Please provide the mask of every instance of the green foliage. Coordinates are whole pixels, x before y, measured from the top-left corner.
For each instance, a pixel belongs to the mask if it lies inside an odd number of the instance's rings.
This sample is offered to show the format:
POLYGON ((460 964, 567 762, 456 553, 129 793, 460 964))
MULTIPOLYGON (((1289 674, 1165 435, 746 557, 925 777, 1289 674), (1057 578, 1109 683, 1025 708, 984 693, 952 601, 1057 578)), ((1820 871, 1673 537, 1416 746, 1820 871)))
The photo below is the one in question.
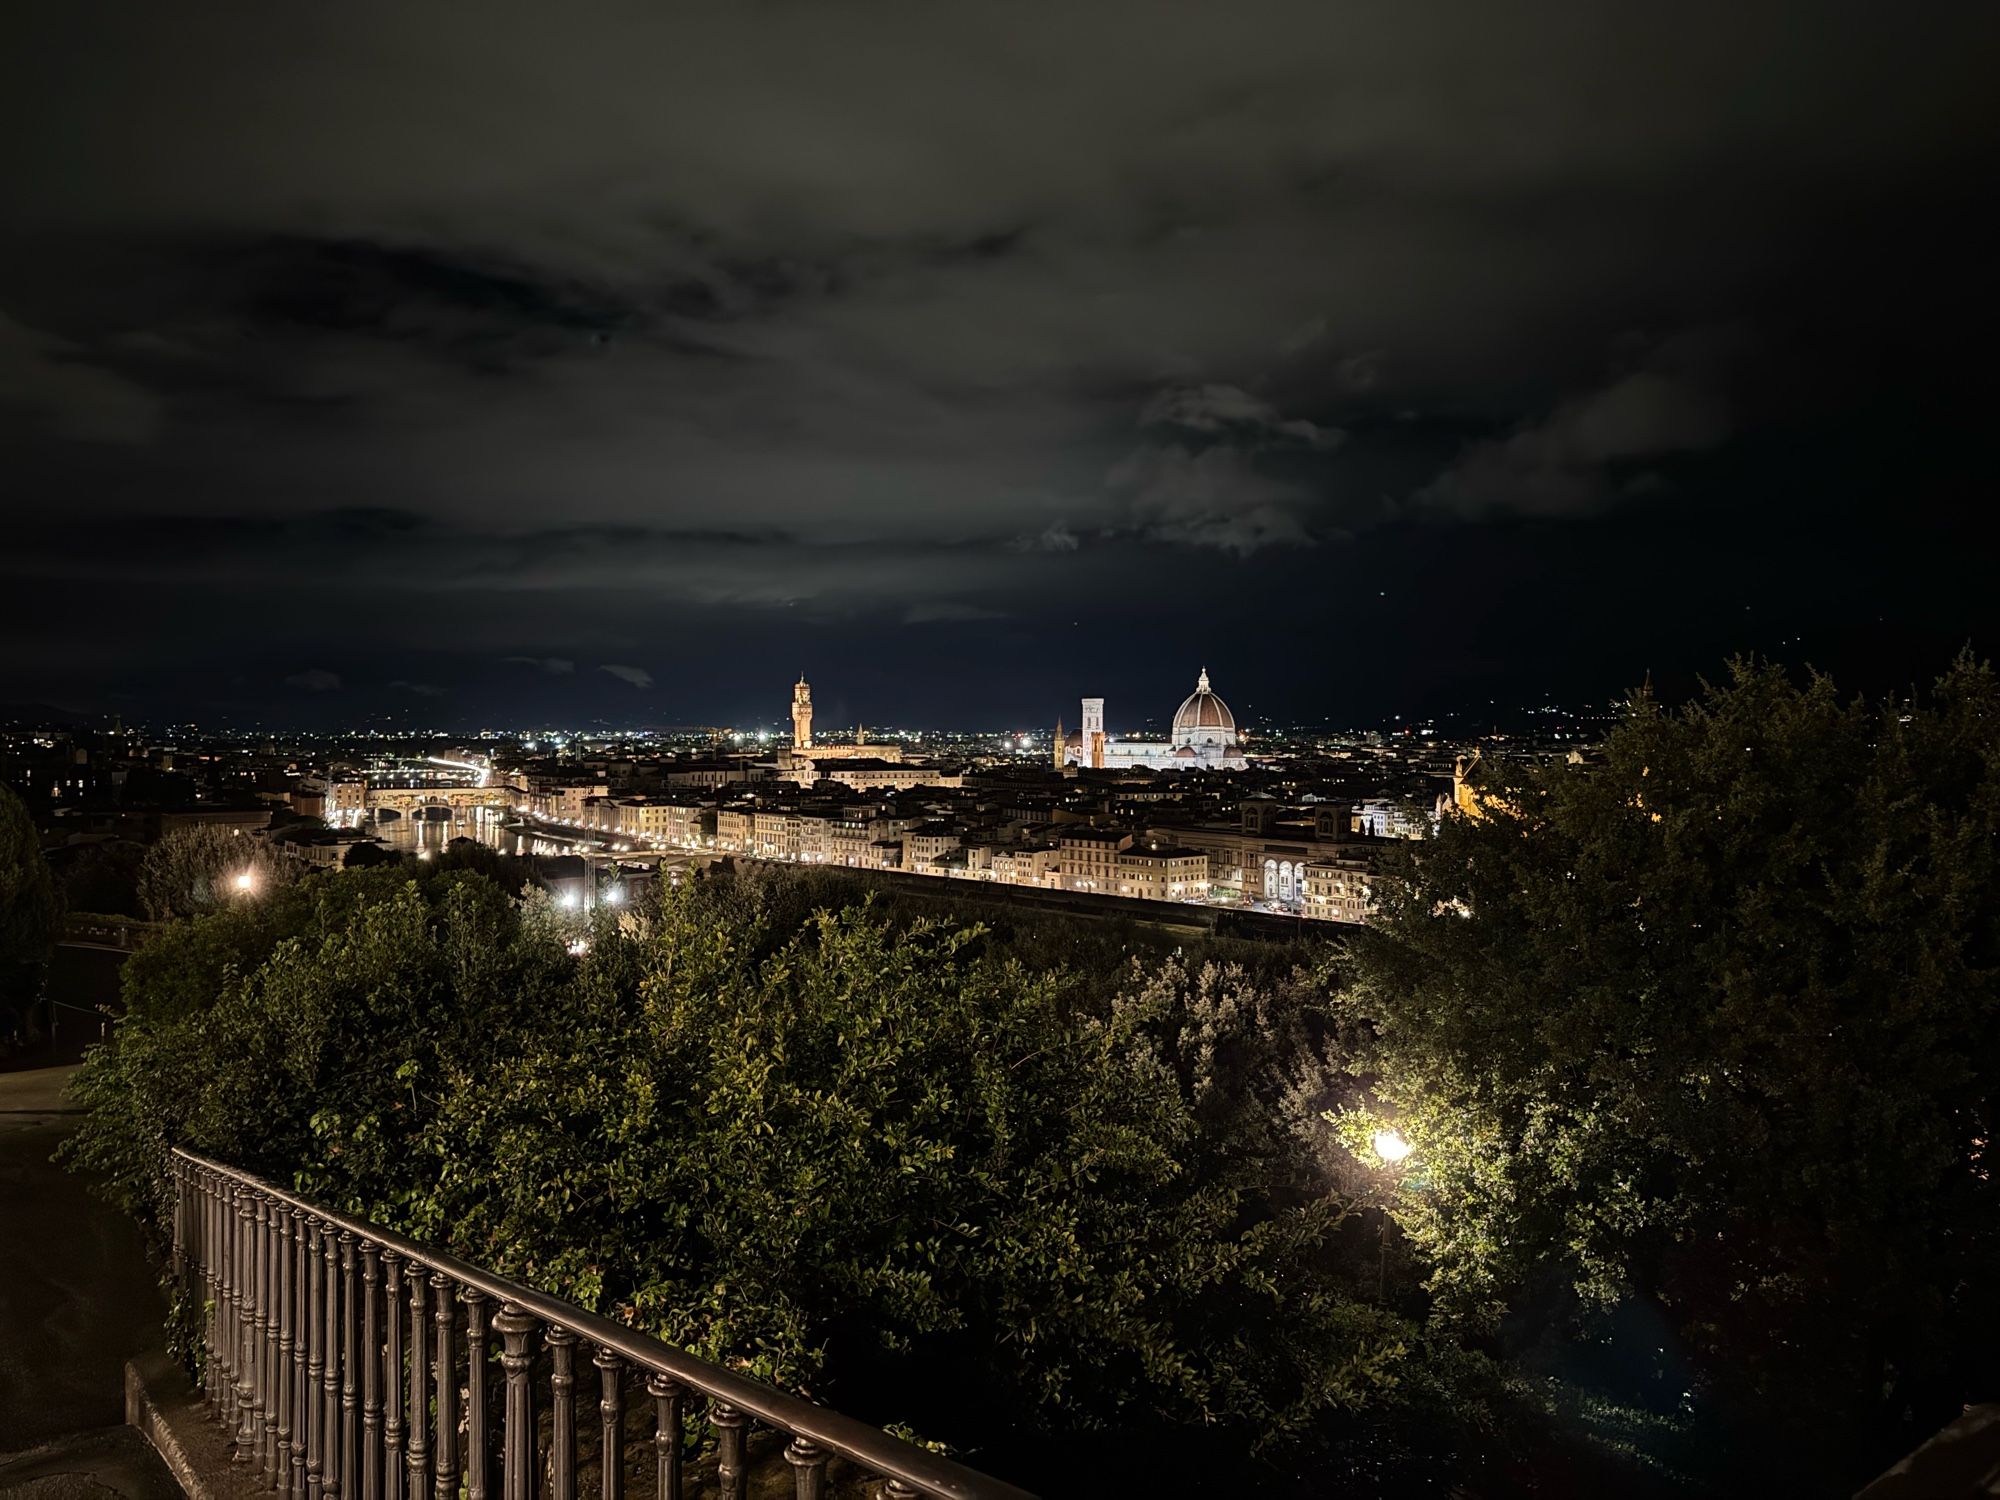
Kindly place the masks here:
POLYGON ((240 834, 240 830, 207 825, 172 830, 147 852, 138 873, 138 896, 147 916, 156 921, 168 921, 212 912, 235 903, 265 898, 272 889, 290 879, 290 867, 277 859, 263 842, 240 834))
POLYGON ((1429 1356, 1408 1322, 1371 1304, 1374 1241, 1351 1236, 1351 1204, 1296 1150, 1296 1061, 1307 1049, 1315 979, 1275 992, 1224 966, 1135 959, 1094 1010, 1077 1006, 1074 976, 1030 969, 975 929, 853 906, 800 918, 759 881, 702 881, 665 894, 644 930, 601 919, 576 955, 577 924, 542 901, 516 902, 476 873, 403 868, 333 874, 169 930, 129 961, 126 1021, 87 1061, 76 1091, 91 1111, 69 1150, 141 1214, 157 1215, 159 1162, 171 1142, 236 1162, 778 1383, 913 1421, 921 1431, 968 1442, 985 1419, 1063 1427, 1172 1423, 1223 1431, 1238 1448, 1308 1433, 1330 1416, 1392 1402, 1429 1356))
MULTIPOLYGON (((1797 687, 1778 668, 1748 663, 1680 714, 1638 702, 1593 765, 1515 770, 1478 820, 1454 819, 1412 854, 1376 932, 1355 947, 1347 1007, 1374 1024, 1374 1104, 1417 1143, 1396 1215, 1429 1263, 1439 1304, 1462 1318, 1495 1323, 1503 1311, 1654 1299, 1699 1363, 1706 1393, 1775 1424, 1801 1416, 1867 1430, 1904 1415, 1924 1434, 1993 1376, 1990 1331, 1999 1322, 2000 1206, 1990 1168, 2000 1054, 2000 870, 2000 692, 1987 668, 1961 658, 1924 703, 1842 702, 1824 677, 1797 687)), ((1340 1122, 1357 1145, 1376 1121, 1364 1110, 1340 1122)))

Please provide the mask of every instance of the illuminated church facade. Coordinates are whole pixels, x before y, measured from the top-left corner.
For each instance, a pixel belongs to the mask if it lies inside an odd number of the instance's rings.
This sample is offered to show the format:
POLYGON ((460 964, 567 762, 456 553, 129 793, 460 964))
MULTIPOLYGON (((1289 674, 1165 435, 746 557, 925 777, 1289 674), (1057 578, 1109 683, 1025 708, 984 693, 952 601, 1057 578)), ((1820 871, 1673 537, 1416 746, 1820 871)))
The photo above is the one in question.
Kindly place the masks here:
POLYGON ((1066 733, 1060 724, 1055 735, 1055 764, 1099 769, 1240 770, 1248 768, 1232 712, 1213 690, 1205 667, 1199 675, 1196 689, 1176 711, 1168 741, 1120 740, 1108 736, 1104 728, 1104 698, 1082 699, 1082 723, 1076 733, 1066 733))

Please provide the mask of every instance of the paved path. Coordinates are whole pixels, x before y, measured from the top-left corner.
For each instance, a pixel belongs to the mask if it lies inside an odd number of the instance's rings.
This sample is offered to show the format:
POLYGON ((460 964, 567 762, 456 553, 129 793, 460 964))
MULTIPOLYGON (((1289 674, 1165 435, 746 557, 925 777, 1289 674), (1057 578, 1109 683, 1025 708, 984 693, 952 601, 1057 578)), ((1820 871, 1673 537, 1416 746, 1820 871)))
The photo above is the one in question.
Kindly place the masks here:
POLYGON ((161 1302, 156 1275, 144 1254, 136 1226, 49 1158, 76 1118, 61 1094, 72 1067, 0 1072, 0 1496, 53 1500, 115 1494, 142 1500, 179 1494, 163 1464, 122 1422, 124 1361, 161 1343, 161 1302))

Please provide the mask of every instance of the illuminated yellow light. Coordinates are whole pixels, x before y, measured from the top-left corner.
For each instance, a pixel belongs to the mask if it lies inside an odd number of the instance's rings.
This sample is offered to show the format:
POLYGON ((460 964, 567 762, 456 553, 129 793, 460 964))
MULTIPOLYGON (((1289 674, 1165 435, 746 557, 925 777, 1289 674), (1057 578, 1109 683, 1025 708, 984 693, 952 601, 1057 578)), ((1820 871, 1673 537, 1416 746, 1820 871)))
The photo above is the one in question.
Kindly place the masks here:
POLYGON ((1374 1132, 1371 1141, 1372 1148, 1379 1159, 1388 1164, 1396 1164, 1408 1158, 1414 1151, 1414 1145, 1394 1129, 1385 1128, 1374 1132))

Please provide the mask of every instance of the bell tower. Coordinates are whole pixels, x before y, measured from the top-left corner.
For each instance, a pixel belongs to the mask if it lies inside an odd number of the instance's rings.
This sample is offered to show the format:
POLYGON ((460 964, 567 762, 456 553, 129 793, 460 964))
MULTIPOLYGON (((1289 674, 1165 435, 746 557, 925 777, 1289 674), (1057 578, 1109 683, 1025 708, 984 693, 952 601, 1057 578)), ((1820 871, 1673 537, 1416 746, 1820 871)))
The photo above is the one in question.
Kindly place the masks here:
POLYGON ((797 752, 804 752, 812 747, 812 708, 810 686, 802 674, 794 688, 791 711, 794 732, 793 749, 797 752))
POLYGON ((1093 768, 1102 769, 1104 765, 1104 749, 1106 738, 1104 727, 1104 698, 1083 698, 1082 703, 1082 718, 1081 727, 1083 763, 1093 768))

